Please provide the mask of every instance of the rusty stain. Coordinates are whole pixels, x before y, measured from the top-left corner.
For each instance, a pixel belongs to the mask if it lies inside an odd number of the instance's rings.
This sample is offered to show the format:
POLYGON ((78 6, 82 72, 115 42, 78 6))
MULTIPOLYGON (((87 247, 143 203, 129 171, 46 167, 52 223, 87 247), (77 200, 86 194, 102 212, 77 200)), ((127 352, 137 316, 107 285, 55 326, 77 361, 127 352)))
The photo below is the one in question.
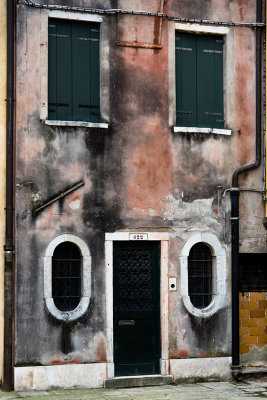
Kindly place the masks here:
POLYGON ((147 43, 135 42, 117 41, 116 40, 116 44, 117 46, 134 47, 139 48, 156 49, 161 49, 162 47, 162 45, 160 44, 153 44, 147 43))
POLYGON ((56 356, 56 357, 51 359, 51 360, 46 363, 46 365, 52 365, 69 364, 79 364, 83 362, 81 358, 77 357, 76 357, 72 359, 66 360, 61 356, 56 356))
POLYGON ((182 349, 180 350, 174 350, 170 351, 170 357, 171 359, 176 358, 184 359, 189 358, 190 354, 190 351, 187 349, 182 349))
POLYGON ((211 356, 208 354, 210 353, 204 352, 202 353, 200 353, 196 354, 197 359, 198 358, 203 358, 211 356))
POLYGON ((106 362, 106 343, 105 338, 103 334, 104 333, 99 333, 99 334, 97 338, 97 347, 95 351, 96 358, 97 362, 106 362))

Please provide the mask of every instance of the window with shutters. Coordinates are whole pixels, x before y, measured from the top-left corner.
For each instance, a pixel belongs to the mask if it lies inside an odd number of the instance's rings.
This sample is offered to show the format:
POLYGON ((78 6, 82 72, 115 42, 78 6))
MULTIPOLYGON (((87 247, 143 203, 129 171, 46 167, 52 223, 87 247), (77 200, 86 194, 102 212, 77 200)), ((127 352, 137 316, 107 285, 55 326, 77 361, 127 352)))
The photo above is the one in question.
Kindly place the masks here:
POLYGON ((54 19, 49 19, 48 32, 48 120, 75 121, 86 121, 96 123, 100 122, 100 76, 99 53, 99 23, 72 20, 54 19))
POLYGON ((224 129, 223 87, 223 40, 222 36, 212 35, 204 35, 194 34, 176 31, 175 36, 175 69, 176 91, 176 126, 183 127, 190 127, 224 129))

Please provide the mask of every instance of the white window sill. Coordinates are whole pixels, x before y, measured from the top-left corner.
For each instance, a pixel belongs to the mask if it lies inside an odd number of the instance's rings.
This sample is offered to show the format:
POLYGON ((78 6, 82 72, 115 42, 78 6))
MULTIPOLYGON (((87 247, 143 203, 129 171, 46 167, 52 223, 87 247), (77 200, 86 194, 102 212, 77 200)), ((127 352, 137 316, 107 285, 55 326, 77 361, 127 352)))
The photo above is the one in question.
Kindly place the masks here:
POLYGON ((106 123, 97 123, 81 121, 68 121, 50 120, 46 120, 44 121, 46 125, 55 126, 60 126, 79 127, 98 128, 104 129, 108 129, 109 127, 110 126, 106 123))
POLYGON ((173 128, 173 132, 176 133, 204 133, 204 134, 208 133, 224 135, 231 135, 232 133, 232 131, 227 129, 223 129, 207 128, 189 127, 180 127, 174 126, 173 128))

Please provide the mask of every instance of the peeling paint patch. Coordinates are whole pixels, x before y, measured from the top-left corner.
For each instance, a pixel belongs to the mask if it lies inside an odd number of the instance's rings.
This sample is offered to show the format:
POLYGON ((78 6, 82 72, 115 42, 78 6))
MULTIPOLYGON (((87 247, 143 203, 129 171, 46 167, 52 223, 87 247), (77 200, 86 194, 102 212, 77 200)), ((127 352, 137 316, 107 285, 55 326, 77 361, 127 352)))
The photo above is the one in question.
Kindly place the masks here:
POLYGON ((80 200, 76 199, 78 200, 72 201, 69 205, 69 207, 73 210, 78 210, 80 206, 80 200))
POLYGON ((162 202, 163 213, 166 218, 171 220, 176 219, 191 219, 195 218, 199 219, 202 217, 209 216, 213 213, 212 208, 212 203, 214 198, 202 199, 198 199, 191 202, 184 202, 181 197, 174 198, 173 195, 169 195, 160 201, 162 202))
POLYGON ((261 348, 255 346, 252 350, 249 351, 249 353, 243 354, 240 356, 242 364, 244 364, 247 366, 252 366, 256 367, 259 366, 266 365, 267 357, 267 345, 266 345, 261 348))

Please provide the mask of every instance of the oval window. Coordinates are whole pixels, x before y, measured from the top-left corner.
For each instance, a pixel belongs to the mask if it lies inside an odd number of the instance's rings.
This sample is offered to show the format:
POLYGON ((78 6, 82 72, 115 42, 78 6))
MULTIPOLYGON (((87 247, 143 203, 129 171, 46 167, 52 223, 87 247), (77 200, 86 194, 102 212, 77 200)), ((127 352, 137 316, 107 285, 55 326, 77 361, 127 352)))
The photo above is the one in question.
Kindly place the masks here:
POLYGON ((75 309, 79 304, 81 297, 81 255, 79 247, 71 242, 67 241, 60 244, 55 248, 52 259, 52 296, 56 307, 61 311, 70 311, 75 309))
POLYGON ((188 292, 192 305, 197 308, 202 309, 206 307, 211 303, 212 297, 212 255, 210 249, 206 244, 202 243, 197 243, 191 248, 188 259, 188 292))

